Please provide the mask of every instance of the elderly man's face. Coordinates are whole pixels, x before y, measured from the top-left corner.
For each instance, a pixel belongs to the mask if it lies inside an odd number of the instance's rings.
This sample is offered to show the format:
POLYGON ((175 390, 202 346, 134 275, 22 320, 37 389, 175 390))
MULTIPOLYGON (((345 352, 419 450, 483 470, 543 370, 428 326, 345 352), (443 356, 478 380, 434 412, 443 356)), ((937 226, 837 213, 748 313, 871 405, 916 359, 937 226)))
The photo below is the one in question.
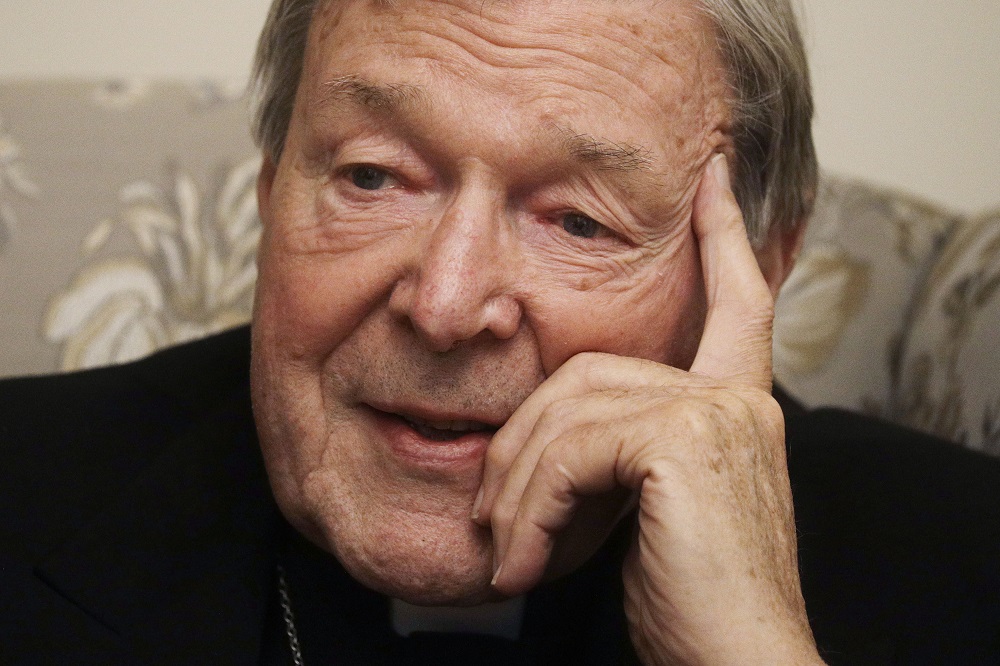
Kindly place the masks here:
POLYGON ((390 4, 345 0, 327 3, 313 21, 295 112, 280 165, 266 165, 259 188, 265 225, 253 336, 253 395, 261 440, 275 494, 286 516, 310 538, 336 554, 355 577, 388 594, 423 603, 471 603, 487 598, 492 570, 491 535, 469 519, 491 435, 540 382, 574 354, 591 350, 647 358, 686 368, 692 359, 704 318, 704 294, 690 211, 702 170, 713 152, 728 149, 724 75, 709 27, 687 0, 489 2, 408 0, 390 4))

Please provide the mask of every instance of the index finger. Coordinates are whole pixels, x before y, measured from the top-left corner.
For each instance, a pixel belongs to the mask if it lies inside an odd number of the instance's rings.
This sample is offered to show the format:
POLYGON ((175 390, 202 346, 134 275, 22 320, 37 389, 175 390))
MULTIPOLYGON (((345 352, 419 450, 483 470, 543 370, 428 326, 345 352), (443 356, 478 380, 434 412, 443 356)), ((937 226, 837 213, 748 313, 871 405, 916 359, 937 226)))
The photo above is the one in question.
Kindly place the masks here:
POLYGON ((702 177, 694 204, 693 225, 698 242, 707 299, 707 308, 705 328, 691 371, 721 379, 735 380, 770 392, 772 379, 772 335, 774 311, 774 300, 748 239, 743 217, 730 186, 727 160, 721 152, 712 158, 702 177))

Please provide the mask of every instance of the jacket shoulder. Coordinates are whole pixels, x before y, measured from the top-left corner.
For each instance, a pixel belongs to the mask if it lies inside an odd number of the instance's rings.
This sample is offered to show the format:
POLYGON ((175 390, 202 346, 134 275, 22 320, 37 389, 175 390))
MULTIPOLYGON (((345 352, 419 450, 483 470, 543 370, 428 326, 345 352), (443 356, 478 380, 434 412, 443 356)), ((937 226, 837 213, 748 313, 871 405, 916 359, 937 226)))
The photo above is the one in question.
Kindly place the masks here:
POLYGON ((166 350, 129 364, 58 375, 15 378, 0 381, 0 535, 0 542, 23 544, 28 549, 44 548, 48 536, 72 528, 150 462, 163 447, 216 402, 249 384, 249 332, 245 327, 166 350))
POLYGON ((800 414, 787 422, 789 468, 795 504, 802 585, 817 641, 827 648, 829 663, 865 663, 870 659, 907 663, 992 663, 1000 657, 1000 487, 1000 461, 919 432, 841 410, 826 409, 800 414))

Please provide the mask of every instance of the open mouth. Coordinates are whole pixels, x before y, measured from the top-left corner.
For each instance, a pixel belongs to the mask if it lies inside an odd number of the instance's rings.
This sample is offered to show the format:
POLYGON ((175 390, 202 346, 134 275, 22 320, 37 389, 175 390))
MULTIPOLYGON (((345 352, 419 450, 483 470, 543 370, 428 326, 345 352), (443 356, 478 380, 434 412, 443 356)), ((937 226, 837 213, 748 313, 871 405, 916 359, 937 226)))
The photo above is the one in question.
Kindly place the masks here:
POLYGON ((474 421, 458 420, 433 421, 407 415, 396 415, 422 436, 435 441, 451 441, 472 433, 486 432, 490 434, 496 432, 497 428, 488 424, 474 421))

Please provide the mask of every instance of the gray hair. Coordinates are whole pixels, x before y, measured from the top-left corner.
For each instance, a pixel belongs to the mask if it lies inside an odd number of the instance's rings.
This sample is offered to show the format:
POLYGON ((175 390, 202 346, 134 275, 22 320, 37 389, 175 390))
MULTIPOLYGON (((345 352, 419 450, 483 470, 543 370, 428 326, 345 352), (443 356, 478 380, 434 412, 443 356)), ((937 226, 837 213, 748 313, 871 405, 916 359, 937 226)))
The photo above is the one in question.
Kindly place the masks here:
MULTIPOLYGON (((816 190, 818 169, 811 131, 813 105, 807 60, 791 0, 698 0, 699 9, 714 22, 718 44, 729 75, 731 92, 732 132, 737 159, 734 169, 733 189, 745 218, 749 236, 756 245, 764 241, 774 224, 788 230, 805 220, 811 212, 816 190)), ((259 146, 276 163, 281 156, 293 111, 295 98, 301 76, 310 24, 315 11, 327 0, 273 0, 257 49, 252 83, 257 102, 252 132, 259 146)))

